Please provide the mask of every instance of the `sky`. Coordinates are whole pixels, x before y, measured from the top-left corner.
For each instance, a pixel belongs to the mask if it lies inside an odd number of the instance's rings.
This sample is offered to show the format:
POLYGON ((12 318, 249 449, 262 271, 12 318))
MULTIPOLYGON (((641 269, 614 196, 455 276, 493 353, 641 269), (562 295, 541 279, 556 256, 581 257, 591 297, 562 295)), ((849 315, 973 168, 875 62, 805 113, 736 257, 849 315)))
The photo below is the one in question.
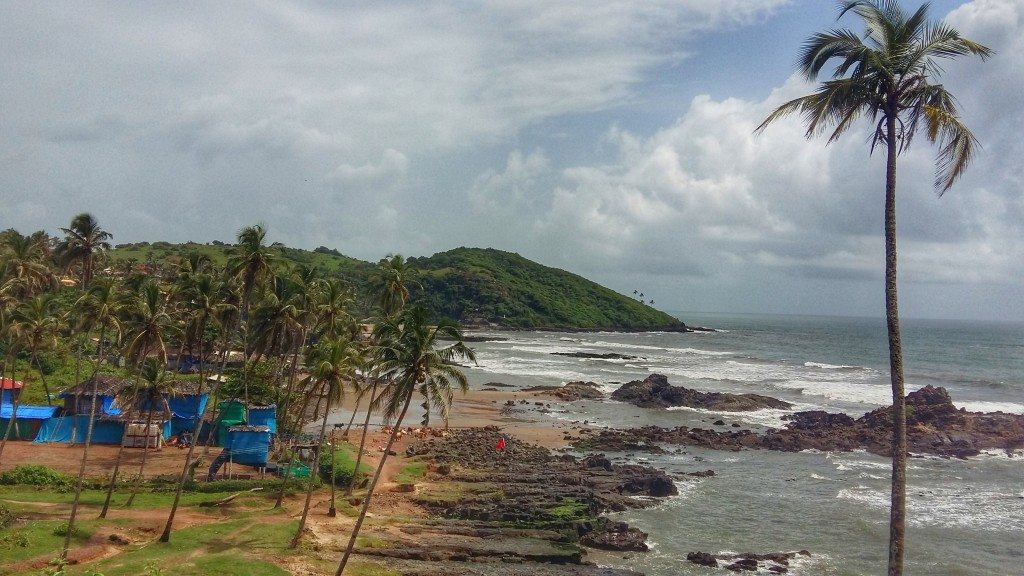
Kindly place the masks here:
MULTIPOLYGON (((869 154, 869 125, 862 122, 836 143, 806 139, 799 118, 784 119, 757 135, 753 130, 778 104, 814 89, 793 71, 799 46, 810 34, 839 25, 862 31, 855 16, 836 21, 836 4, 826 0, 644 0, 444 2, 29 2, 0 0, 0 229, 59 231, 76 213, 89 211, 121 242, 232 240, 240 227, 265 223, 271 240, 309 249, 322 245, 371 262, 393 253, 419 257, 461 246, 499 248, 585 276, 628 295, 639 289, 665 310, 882 316, 884 153, 869 154)), ((932 188, 935 150, 921 134, 900 160, 898 199, 901 314, 912 317, 1024 321, 1024 0, 933 1, 932 14, 997 52, 995 58, 944 62, 941 82, 958 97, 964 119, 983 146, 964 178, 940 198, 932 188)))

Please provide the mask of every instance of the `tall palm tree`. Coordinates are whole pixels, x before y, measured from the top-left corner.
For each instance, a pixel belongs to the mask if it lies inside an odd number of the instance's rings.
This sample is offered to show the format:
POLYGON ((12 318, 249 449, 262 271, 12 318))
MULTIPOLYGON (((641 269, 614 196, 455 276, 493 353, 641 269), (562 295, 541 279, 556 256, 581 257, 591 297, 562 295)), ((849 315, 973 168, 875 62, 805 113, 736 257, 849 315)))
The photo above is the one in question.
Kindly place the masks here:
MULTIPOLYGON (((99 339, 94 366, 91 377, 92 383, 90 408, 83 453, 76 482, 75 494, 69 516, 68 526, 61 554, 61 559, 66 559, 81 497, 86 467, 89 457, 97 406, 97 376, 103 360, 106 335, 108 330, 120 335, 121 327, 119 316, 121 299, 116 282, 112 279, 106 278, 93 283, 85 295, 76 302, 82 327, 88 337, 98 326, 99 339)), ((76 398, 76 412, 79 404, 76 398)))
MULTIPOLYGON (((344 384, 355 379, 355 371, 361 356, 358 343, 347 338, 323 339, 310 352, 307 362, 310 372, 308 378, 309 382, 319 384, 321 388, 321 393, 326 395, 326 404, 318 439, 312 460, 319 471, 320 453, 324 439, 330 406, 340 403, 344 395, 344 384)), ((308 486, 303 510, 296 533, 290 544, 291 549, 298 545, 305 526, 314 487, 312 480, 308 486)))
MULTIPOLYGON (((167 362, 166 339, 175 329, 174 319, 167 310, 166 296, 154 282, 146 280, 139 285, 136 293, 128 296, 123 307, 125 314, 126 349, 125 354, 130 365, 134 366, 136 372, 135 387, 136 389, 143 374, 143 364, 152 352, 156 352, 156 359, 165 366, 167 362)), ((123 440, 116 457, 100 518, 105 518, 108 511, 126 445, 123 440)), ((136 407, 134 398, 129 400, 125 418, 126 427, 132 420, 136 407)))
POLYGON ((22 236, 17 231, 5 236, 4 244, 0 247, 0 253, 6 277, 19 280, 20 284, 8 286, 8 290, 13 292, 16 288, 19 295, 25 297, 37 295, 56 286, 56 278, 46 263, 46 247, 43 239, 35 235, 22 236))
POLYGON ((80 263, 82 271, 82 288, 87 288, 92 280, 95 256, 111 248, 109 241, 113 238, 112 234, 102 229, 95 217, 88 213, 83 213, 75 216, 72 220, 69 228, 61 228, 66 237, 57 245, 57 253, 62 256, 69 265, 76 262, 80 263))
POLYGON ((375 488, 413 397, 425 384, 427 390, 436 391, 438 400, 450 400, 452 387, 457 387, 464 392, 468 387, 466 377, 454 363, 460 360, 476 361, 473 351, 465 345, 458 324, 444 319, 435 326, 429 325, 426 311, 421 307, 415 306, 406 310, 399 316, 387 319, 375 328, 376 345, 373 352, 375 367, 386 385, 374 402, 387 420, 395 420, 388 441, 369 487, 358 518, 335 576, 341 575, 348 561, 367 511, 375 488), (439 340, 451 340, 453 344, 438 347, 439 340))
POLYGON ((247 391, 250 348, 250 330, 249 313, 253 294, 263 287, 273 284, 276 280, 274 266, 278 259, 271 246, 266 245, 266 231, 261 223, 241 229, 237 235, 237 245, 228 260, 228 273, 240 280, 242 292, 240 321, 244 323, 243 348, 245 365, 243 367, 243 383, 247 391))
POLYGON ((404 308, 410 294, 409 287, 414 281, 416 270, 403 256, 397 254, 380 260, 374 274, 373 281, 377 285, 379 296, 379 305, 385 315, 398 313, 404 308))
POLYGON ((141 368, 141 378, 136 385, 132 395, 139 404, 139 409, 146 406, 147 414, 145 425, 143 453, 136 481, 125 506, 131 507, 143 480, 145 468, 150 447, 149 437, 154 413, 158 408, 164 414, 165 420, 169 420, 171 415, 168 398, 177 393, 177 382, 166 379, 167 365, 166 361, 156 357, 146 357, 141 368))
POLYGON ((39 351, 57 346, 59 333, 64 327, 66 319, 64 314, 57 308, 57 301, 53 293, 45 293, 29 299, 14 311, 13 320, 19 326, 18 330, 25 342, 25 346, 30 350, 30 366, 34 364, 38 370, 41 382, 44 388, 48 405, 52 405, 51 395, 45 377, 45 372, 39 360, 39 351))
POLYGON ((184 291, 190 312, 190 325, 196 326, 195 331, 198 335, 199 381, 196 399, 196 421, 192 435, 192 441, 189 446, 170 512, 159 541, 169 542, 174 520, 184 486, 188 478, 189 469, 193 464, 192 460, 203 422, 203 412, 199 408, 205 382, 204 368, 205 360, 203 344, 206 327, 211 319, 216 319, 219 307, 224 304, 217 299, 222 293, 219 282, 211 274, 202 274, 191 280, 184 291))
POLYGON ((888 575, 902 575, 905 524, 907 439, 903 366, 897 302, 896 197, 897 156, 908 147, 922 124, 929 141, 938 145, 935 186, 941 196, 964 172, 974 154, 976 139, 959 118, 954 97, 943 86, 932 81, 941 71, 938 60, 977 54, 983 59, 992 55, 991 49, 963 37, 954 28, 929 19, 927 3, 909 15, 896 0, 858 0, 841 2, 839 18, 851 12, 860 18, 867 31, 862 35, 848 29, 836 29, 813 35, 802 47, 798 67, 808 80, 815 81, 829 63, 835 61, 830 80, 825 80, 814 93, 786 102, 770 114, 757 130, 762 131, 772 122, 791 113, 801 113, 807 125, 807 138, 829 131, 828 143, 835 141, 864 115, 874 124, 870 150, 880 145, 886 149, 886 174, 884 221, 886 261, 885 268, 885 300, 893 406, 893 454, 888 575))

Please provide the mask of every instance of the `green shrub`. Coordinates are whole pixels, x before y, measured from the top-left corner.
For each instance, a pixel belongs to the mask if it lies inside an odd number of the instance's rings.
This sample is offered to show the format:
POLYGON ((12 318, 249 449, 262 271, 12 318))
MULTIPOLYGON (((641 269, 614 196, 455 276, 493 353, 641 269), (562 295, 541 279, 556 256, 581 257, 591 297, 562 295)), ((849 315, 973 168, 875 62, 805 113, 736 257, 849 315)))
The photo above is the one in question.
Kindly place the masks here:
MULTIPOLYGON (((72 537, 78 539, 87 539, 91 534, 77 525, 73 530, 72 537)), ((62 523, 54 529, 53 534, 59 537, 66 537, 68 530, 68 523, 62 523)))
POLYGON ((15 517, 12 511, 4 505, 0 504, 0 531, 7 527, 13 524, 15 520, 15 517))
MULTIPOLYGON (((354 450, 345 444, 333 451, 335 476, 334 481, 335 486, 348 486, 353 476, 355 469, 355 459, 354 450)), ((331 463, 332 451, 329 447, 325 447, 320 457, 319 470, 321 479, 325 482, 331 482, 331 463)), ((362 474, 367 474, 372 470, 365 462, 361 462, 360 466, 362 474)))
POLYGON ((72 476, 65 474, 48 467, 39 465, 20 465, 0 474, 0 485, 24 485, 53 487, 62 490, 69 490, 73 488, 75 480, 72 476))

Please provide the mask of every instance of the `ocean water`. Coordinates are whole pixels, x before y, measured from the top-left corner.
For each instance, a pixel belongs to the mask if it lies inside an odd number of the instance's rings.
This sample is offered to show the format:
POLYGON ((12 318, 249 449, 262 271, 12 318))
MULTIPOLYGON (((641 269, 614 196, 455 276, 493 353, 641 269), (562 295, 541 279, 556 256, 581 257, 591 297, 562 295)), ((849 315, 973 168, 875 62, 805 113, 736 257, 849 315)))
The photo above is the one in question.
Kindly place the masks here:
MULTIPOLYGON (((552 385, 572 380, 595 381, 609 393, 625 382, 656 373, 666 374, 672 384, 708 391, 764 393, 795 403, 795 410, 821 409, 858 415, 891 402, 884 320, 855 318, 677 313, 686 323, 717 328, 714 333, 613 333, 495 332, 486 334, 504 340, 474 343, 479 365, 466 371, 474 388, 496 381, 517 386, 552 385), (552 352, 613 352, 637 358, 608 360, 564 357, 552 352)), ((890 461, 867 453, 778 453, 766 451, 725 452, 686 448, 667 455, 615 454, 621 462, 643 462, 679 475, 680 494, 651 509, 622 512, 621 518, 649 533, 652 550, 645 554, 594 554, 592 559, 602 564, 631 567, 654 576, 710 574, 709 570, 685 562, 687 552, 770 552, 808 549, 813 555, 791 565, 790 574, 850 576, 884 574, 887 550, 890 461), (686 479, 682 474, 710 468, 717 472, 712 478, 686 479)), ((996 452, 965 460, 916 457, 909 461, 907 574, 949 575, 1024 575, 1024 455, 996 452)), ((1001 411, 1024 414, 1024 324, 904 319, 902 323, 907 387, 910 391, 929 384, 947 387, 956 405, 975 411, 1001 411)), ((618 428, 644 425, 709 427, 717 418, 753 429, 782 426, 782 410, 724 413, 686 409, 651 410, 605 400, 576 402, 542 416, 618 428)))

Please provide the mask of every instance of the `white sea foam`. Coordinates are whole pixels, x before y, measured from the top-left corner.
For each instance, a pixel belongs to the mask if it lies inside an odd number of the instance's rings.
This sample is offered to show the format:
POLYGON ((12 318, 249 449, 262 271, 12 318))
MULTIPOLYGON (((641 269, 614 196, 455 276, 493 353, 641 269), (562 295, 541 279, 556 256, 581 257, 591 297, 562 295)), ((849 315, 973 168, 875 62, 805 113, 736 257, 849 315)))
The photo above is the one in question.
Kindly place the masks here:
POLYGON ((956 407, 965 409, 971 412, 995 412, 999 411, 1014 414, 1024 414, 1024 404, 1009 402, 971 401, 962 401, 954 400, 953 402, 956 407))
POLYGON ((763 409, 746 412, 720 411, 681 406, 666 408, 670 411, 690 411, 702 414, 707 414, 724 420, 737 421, 743 423, 761 426, 777 428, 781 428, 785 423, 780 419, 784 415, 790 414, 792 410, 774 409, 763 409))
MULTIPOLYGON (((944 527, 968 528, 976 530, 1024 532, 1024 501, 1015 494, 990 490, 977 490, 971 485, 959 483, 908 494, 908 520, 911 525, 919 527, 944 527)), ((889 490, 859 485, 854 488, 838 490, 836 498, 852 501, 882 513, 889 508, 889 490)), ((875 521, 881 523, 887 520, 886 513, 875 514, 875 521)))
POLYGON ((846 379, 840 380, 823 379, 819 380, 793 379, 775 384, 781 388, 798 390, 805 395, 816 396, 833 400, 862 403, 883 406, 891 403, 891 390, 888 386, 868 383, 862 379, 859 381, 846 379))
POLYGON ((828 370, 869 370, 866 368, 861 366, 851 365, 834 365, 825 363, 811 362, 806 362, 802 365, 806 367, 828 370))

